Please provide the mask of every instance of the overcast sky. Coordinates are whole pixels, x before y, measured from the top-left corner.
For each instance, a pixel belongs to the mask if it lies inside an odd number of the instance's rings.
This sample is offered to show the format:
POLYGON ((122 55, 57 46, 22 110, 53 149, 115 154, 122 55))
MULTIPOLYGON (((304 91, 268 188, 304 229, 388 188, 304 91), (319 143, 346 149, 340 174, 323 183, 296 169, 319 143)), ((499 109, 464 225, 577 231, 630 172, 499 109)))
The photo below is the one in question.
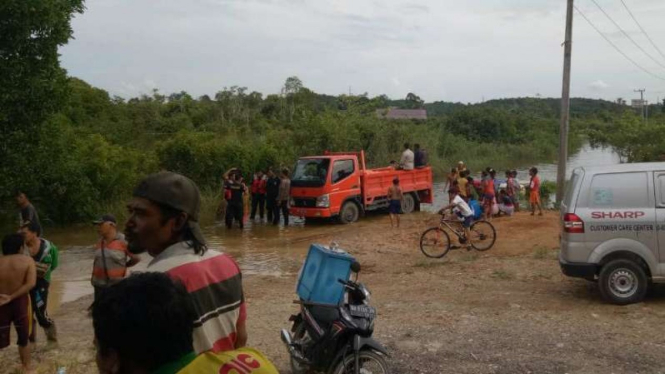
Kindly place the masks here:
MULTIPOLYGON (((335 95, 351 92, 402 98, 411 91, 429 102, 437 100, 471 102, 504 97, 528 96, 559 97, 561 90, 562 66, 566 0, 186 0, 86 0, 87 11, 73 20, 75 39, 61 49, 62 63, 69 73, 116 95, 127 97, 150 92, 154 87, 165 93, 184 90, 195 96, 206 94, 213 95, 224 87, 238 85, 267 94, 278 92, 288 76, 296 75, 310 88, 317 92, 335 95)), ((642 72, 623 57, 595 32, 580 15, 576 13, 574 32, 572 95, 608 99, 636 97, 633 89, 646 88, 649 100, 665 97, 665 82, 642 72)), ((577 6, 627 54, 645 68, 665 78, 665 59, 651 46, 618 0, 596 0, 659 64, 643 54, 597 9, 591 0, 576 0, 577 6)), ((665 0, 624 0, 661 50, 665 51, 665 0)))

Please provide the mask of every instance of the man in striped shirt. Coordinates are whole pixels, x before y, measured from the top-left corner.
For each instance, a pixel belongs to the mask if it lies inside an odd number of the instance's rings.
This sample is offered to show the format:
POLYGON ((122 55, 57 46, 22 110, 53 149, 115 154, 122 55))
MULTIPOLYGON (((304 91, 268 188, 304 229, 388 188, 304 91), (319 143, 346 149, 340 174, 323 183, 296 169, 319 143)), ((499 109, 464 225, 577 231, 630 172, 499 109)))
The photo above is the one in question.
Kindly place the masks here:
POLYGON ((200 353, 208 351, 218 352, 231 350, 245 346, 247 340, 246 323, 246 309, 242 285, 242 276, 238 265, 226 254, 207 249, 205 240, 198 222, 200 207, 200 192, 195 183, 182 175, 170 172, 161 172, 149 176, 139 183, 133 193, 134 197, 128 205, 129 217, 126 223, 125 233, 131 253, 147 252, 154 258, 147 266, 148 271, 165 273, 184 284, 193 301, 196 314, 193 337, 195 353, 200 353))

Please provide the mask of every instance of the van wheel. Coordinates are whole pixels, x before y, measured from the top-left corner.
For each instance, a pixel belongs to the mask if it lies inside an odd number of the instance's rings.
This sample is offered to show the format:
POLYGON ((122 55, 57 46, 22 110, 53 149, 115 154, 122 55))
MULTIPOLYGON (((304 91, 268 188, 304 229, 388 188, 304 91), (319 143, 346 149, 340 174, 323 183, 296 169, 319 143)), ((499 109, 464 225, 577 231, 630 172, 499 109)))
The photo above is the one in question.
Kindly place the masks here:
POLYGON ((408 214, 413 212, 415 208, 415 200, 412 194, 405 194, 404 193, 403 198, 401 205, 402 213, 404 214, 408 214))
POLYGON ((633 261, 625 259, 619 259, 608 262, 602 269, 599 275, 599 289, 604 300, 611 303, 619 305, 624 305, 641 302, 646 293, 648 286, 648 279, 644 269, 638 264, 633 261))
POLYGON ((339 217, 341 223, 348 224, 358 221, 360 211, 358 207, 354 202, 348 201, 342 207, 339 217))

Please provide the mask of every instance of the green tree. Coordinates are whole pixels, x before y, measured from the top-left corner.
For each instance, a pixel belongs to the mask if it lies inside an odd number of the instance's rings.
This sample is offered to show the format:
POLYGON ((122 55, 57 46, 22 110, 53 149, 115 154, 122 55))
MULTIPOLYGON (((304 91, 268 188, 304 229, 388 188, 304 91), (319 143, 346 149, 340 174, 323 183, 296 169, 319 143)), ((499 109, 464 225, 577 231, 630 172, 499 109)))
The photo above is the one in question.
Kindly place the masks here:
POLYGON ((73 15, 84 11, 83 0, 3 0, 0 4, 0 158, 2 162, 0 166, 0 195, 6 196, 12 189, 20 186, 30 189, 36 189, 39 182, 33 177, 43 165, 37 165, 30 161, 37 148, 41 146, 40 131, 45 121, 61 107, 66 97, 67 82, 65 71, 60 66, 58 48, 66 44, 72 36, 70 22, 73 15))
POLYGON ((408 93, 405 99, 406 105, 407 108, 412 109, 419 109, 423 107, 424 102, 419 96, 415 94, 410 92, 411 93, 408 93))

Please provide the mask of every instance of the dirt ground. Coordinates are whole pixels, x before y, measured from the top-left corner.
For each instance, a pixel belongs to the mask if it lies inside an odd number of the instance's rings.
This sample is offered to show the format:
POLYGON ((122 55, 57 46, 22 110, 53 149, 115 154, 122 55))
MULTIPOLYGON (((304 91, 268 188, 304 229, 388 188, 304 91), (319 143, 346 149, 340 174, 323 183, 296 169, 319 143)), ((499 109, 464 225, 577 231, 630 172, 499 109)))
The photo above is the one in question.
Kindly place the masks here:
MULTIPOLYGON (((361 281, 368 285, 373 295, 372 303, 379 311, 374 337, 390 349, 393 373, 665 373, 665 292, 658 287, 644 303, 622 307, 605 304, 601 300, 596 286, 584 280, 570 279, 561 274, 557 260, 559 226, 556 213, 550 212, 543 217, 534 217, 524 214, 494 220, 498 235, 496 246, 487 252, 452 251, 442 260, 424 258, 418 247, 419 234, 427 227, 436 223, 436 217, 423 213, 404 217, 403 228, 391 231, 388 218, 377 220, 376 224, 351 226, 333 238, 319 238, 322 243, 335 239, 342 248, 349 250, 362 263, 361 281)), ((292 303, 296 273, 279 276, 247 276, 245 282, 249 311, 250 345, 262 350, 285 373, 289 373, 287 354, 279 338, 279 330, 287 326, 288 316, 297 309, 292 303)), ((62 306, 55 317, 61 332, 61 342, 56 346, 39 346, 34 356, 39 373, 55 373, 58 367, 65 366, 68 374, 95 373, 91 323, 85 311, 91 299, 86 298, 62 306)), ((0 367, 11 371, 18 359, 15 347, 0 351, 0 367)))

